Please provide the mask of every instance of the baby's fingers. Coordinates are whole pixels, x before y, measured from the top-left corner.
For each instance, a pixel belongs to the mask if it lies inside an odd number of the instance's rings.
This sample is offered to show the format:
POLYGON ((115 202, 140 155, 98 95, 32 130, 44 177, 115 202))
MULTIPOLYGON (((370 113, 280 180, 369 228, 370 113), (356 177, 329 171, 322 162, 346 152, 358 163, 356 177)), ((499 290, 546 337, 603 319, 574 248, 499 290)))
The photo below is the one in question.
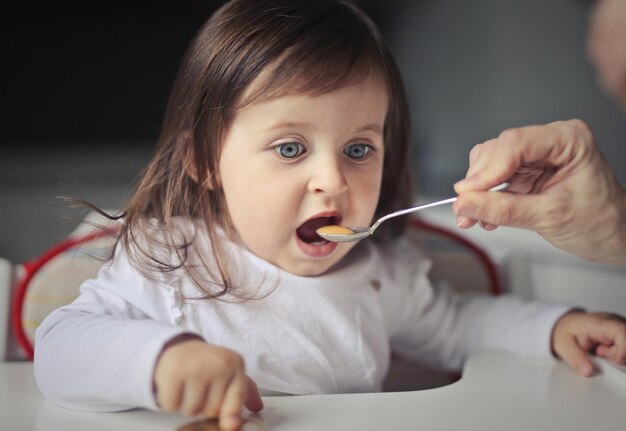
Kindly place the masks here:
POLYGON ((563 343, 558 350, 558 355, 572 368, 579 374, 586 377, 591 375, 593 371, 593 366, 587 354, 578 344, 573 337, 568 339, 568 341, 563 343))
POLYGON ((226 390, 220 412, 219 417, 219 425, 221 430, 238 430, 242 424, 241 413, 246 397, 247 390, 246 383, 246 379, 244 374, 236 374, 226 390))
POLYGON ((183 399, 184 390, 184 386, 180 383, 173 383, 168 386, 166 385, 162 385, 163 387, 159 388, 157 392, 157 404, 164 410, 168 412, 173 412, 178 411, 180 407, 183 399))
POLYGON ((203 382, 195 381, 189 381, 185 386, 183 400, 180 407, 180 411, 185 415, 190 416, 195 415, 201 412, 205 406, 207 395, 207 390, 206 386, 203 382))
POLYGON ((626 362, 623 353, 620 358, 618 346, 612 345, 610 346, 606 345, 599 345, 596 349, 596 355, 602 357, 609 359, 613 359, 617 365, 624 365, 626 362))
POLYGON ((622 318, 610 316, 603 326, 600 334, 594 334, 598 338, 600 343, 596 349, 596 355, 612 359, 619 365, 623 365, 626 361, 626 324, 622 318))
POLYGON ((253 412, 260 412, 263 408, 263 403, 259 393, 258 388, 255 382, 250 377, 246 376, 247 388, 245 406, 253 412))

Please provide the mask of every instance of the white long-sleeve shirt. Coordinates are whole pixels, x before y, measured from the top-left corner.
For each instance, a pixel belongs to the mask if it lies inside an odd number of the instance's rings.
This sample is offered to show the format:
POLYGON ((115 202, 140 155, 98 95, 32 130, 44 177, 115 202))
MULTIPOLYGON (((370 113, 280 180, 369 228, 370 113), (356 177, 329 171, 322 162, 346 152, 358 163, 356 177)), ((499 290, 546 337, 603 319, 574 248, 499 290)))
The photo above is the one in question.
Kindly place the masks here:
MULTIPOLYGON (((238 244, 227 242, 227 248, 233 257, 230 271, 264 298, 242 301, 187 299, 200 293, 182 270, 165 275, 156 281, 144 277, 130 265, 126 253, 119 247, 114 259, 103 266, 97 278, 84 282, 78 298, 74 302, 51 313, 37 329, 35 348, 35 376, 42 393, 53 403, 68 408, 97 411, 121 410, 136 407, 157 409, 152 390, 152 377, 156 361, 164 343, 182 333, 196 333, 208 342, 238 351, 244 359, 247 374, 255 380, 262 393, 306 394, 378 391, 388 370, 390 350, 434 368, 459 369, 470 352, 483 348, 497 348, 532 356, 551 356, 550 337, 554 323, 568 308, 561 305, 529 302, 510 296, 458 296, 445 289, 433 288, 428 278, 430 263, 409 240, 399 240, 394 245, 382 246, 366 240, 356 246, 337 267, 320 276, 306 277, 290 274, 260 259, 238 244)), ((206 256, 210 249, 207 238, 198 236, 199 254, 206 256)))

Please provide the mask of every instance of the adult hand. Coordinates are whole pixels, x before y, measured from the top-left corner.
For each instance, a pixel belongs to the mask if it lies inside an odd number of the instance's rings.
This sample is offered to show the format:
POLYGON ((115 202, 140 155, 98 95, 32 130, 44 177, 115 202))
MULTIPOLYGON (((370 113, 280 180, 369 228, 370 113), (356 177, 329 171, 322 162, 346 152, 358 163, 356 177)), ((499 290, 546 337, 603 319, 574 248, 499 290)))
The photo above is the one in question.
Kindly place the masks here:
POLYGON ((589 23, 587 45, 587 52, 596 69, 601 86, 608 92, 619 99, 626 110, 626 0, 598 0, 594 2, 589 23))
POLYGON ((535 230, 556 247, 589 260, 626 264, 626 192, 619 184, 606 160, 596 145, 592 133, 580 119, 550 123, 546 125, 525 127, 504 131, 496 138, 474 147, 470 154, 470 165, 465 179, 455 184, 455 189, 459 196, 453 206, 459 227, 468 229, 478 221, 488 230, 504 225, 535 230), (511 185, 507 192, 489 193, 487 189, 507 180, 511 185))
POLYGON ((153 378, 158 406, 169 412, 179 411, 186 415, 203 414, 211 418, 219 418, 219 427, 223 430, 236 430, 242 427, 241 411, 244 405, 253 412, 258 412, 264 407, 254 381, 244 374, 244 362, 240 355, 230 350, 209 344, 199 338, 182 336, 167 344, 158 359, 153 378))
POLYGON ((553 329, 551 344, 553 353, 567 363, 582 376, 590 376, 593 371, 593 366, 587 354, 588 352, 592 352, 599 356, 604 357, 614 362, 618 365, 624 365, 626 361, 626 319, 619 315, 607 313, 587 313, 575 311, 564 315, 557 321, 553 329))

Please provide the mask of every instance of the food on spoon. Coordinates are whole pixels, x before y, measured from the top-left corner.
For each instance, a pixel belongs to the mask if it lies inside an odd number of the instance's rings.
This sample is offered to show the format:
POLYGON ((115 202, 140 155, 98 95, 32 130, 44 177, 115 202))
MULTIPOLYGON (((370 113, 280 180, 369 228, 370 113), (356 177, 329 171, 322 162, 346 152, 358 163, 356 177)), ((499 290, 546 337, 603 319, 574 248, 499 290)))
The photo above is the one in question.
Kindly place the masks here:
POLYGON ((327 225, 316 229, 316 233, 320 235, 339 235, 352 234, 355 232, 347 227, 336 225, 327 225))

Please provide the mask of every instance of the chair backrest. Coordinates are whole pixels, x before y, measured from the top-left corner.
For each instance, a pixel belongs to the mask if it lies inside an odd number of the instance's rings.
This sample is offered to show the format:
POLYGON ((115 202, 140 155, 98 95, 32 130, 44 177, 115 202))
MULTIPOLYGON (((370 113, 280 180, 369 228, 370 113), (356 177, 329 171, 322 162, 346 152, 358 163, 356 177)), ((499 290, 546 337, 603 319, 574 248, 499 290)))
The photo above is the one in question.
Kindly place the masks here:
POLYGON ((7 319, 10 323, 4 354, 4 360, 32 359, 34 352, 34 338, 36 329, 44 318, 52 311, 73 301, 79 295, 79 287, 85 280, 95 277, 100 268, 110 255, 115 244, 119 223, 106 219, 94 212, 89 214, 74 232, 65 239, 35 258, 21 264, 12 266, 12 273, 10 301, 11 305, 7 319))
POLYGON ((23 349, 28 359, 32 359, 34 353, 33 342, 36 329, 46 316, 55 309, 71 302, 78 296, 80 286, 85 280, 95 277, 110 251, 115 243, 115 239, 109 231, 103 230, 90 233, 84 236, 68 238, 55 246, 37 258, 22 264, 22 273, 18 276, 11 315, 16 341, 23 349))
POLYGON ((479 245, 462 234, 445 226, 432 223, 420 218, 411 218, 411 228, 408 233, 426 253, 433 263, 429 277, 434 284, 443 283, 449 284, 455 291, 466 292, 499 294, 506 290, 503 282, 500 268, 494 262, 489 254, 479 245))

